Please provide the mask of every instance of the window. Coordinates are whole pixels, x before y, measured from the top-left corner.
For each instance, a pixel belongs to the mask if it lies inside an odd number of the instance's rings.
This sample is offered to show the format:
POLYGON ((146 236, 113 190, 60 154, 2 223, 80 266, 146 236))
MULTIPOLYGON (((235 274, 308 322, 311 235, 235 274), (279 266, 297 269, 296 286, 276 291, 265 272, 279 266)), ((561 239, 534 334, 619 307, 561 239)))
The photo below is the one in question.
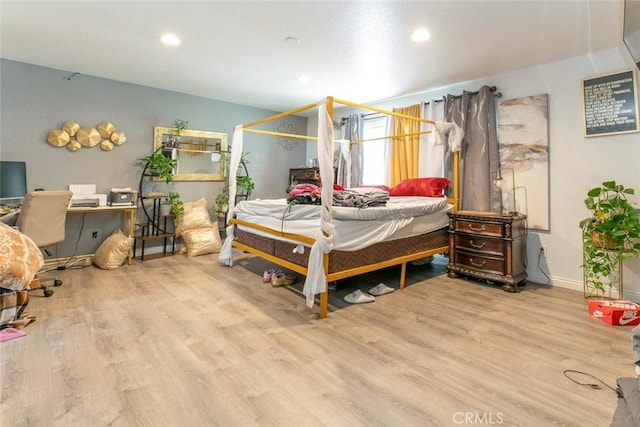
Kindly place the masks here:
MULTIPOLYGON (((389 164, 388 157, 388 139, 381 139, 379 140, 367 141, 362 143, 363 155, 363 179, 362 181, 364 185, 388 185, 389 164)), ((363 130, 363 139, 368 140, 376 138, 384 138, 387 134, 387 116, 364 119, 363 130)))

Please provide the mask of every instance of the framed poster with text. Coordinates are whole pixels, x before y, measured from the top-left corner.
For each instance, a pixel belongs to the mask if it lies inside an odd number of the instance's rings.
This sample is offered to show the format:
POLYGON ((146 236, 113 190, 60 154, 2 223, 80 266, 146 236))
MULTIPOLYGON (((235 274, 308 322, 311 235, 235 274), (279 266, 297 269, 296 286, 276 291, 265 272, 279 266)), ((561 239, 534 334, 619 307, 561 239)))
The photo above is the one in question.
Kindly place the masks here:
POLYGON ((636 132, 640 131, 639 124, 637 81, 636 73, 634 69, 622 72, 582 80, 582 86, 584 125, 584 136, 587 137, 608 135, 622 133, 636 132))

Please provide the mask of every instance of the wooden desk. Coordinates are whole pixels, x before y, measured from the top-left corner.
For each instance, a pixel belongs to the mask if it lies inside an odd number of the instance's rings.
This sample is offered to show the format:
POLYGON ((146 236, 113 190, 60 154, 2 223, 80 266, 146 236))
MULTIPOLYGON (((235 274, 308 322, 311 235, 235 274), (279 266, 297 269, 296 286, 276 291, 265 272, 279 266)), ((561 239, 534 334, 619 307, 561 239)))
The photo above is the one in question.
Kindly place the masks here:
MULTIPOLYGON (((72 207, 68 208, 68 213, 93 213, 116 212, 122 212, 122 232, 129 237, 133 239, 135 224, 135 214, 138 207, 134 205, 128 206, 109 206, 87 207, 72 207)), ((131 265, 133 250, 130 246, 128 253, 128 265, 131 265)))

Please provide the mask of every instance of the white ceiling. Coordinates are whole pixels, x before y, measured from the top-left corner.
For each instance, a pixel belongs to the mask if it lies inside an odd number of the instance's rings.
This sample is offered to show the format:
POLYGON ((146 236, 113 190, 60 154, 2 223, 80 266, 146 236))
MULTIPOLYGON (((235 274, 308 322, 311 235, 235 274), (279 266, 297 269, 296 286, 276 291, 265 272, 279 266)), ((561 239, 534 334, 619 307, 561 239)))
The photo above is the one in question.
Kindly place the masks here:
POLYGON ((78 73, 96 76, 246 105, 281 111, 314 102, 328 95, 360 103, 371 102, 520 68, 553 61, 622 45, 623 1, 549 0, 523 1, 204 1, 197 2, 185 1, 14 1, 0 0, 0 57, 78 73), (428 42, 419 45, 410 41, 411 31, 418 26, 427 26, 432 36, 428 42), (179 47, 170 48, 159 43, 160 35, 168 31, 175 32, 183 41, 179 47), (312 80, 307 86, 294 80, 300 74, 308 75, 312 80), (287 36, 298 37, 300 44, 284 43, 287 36))

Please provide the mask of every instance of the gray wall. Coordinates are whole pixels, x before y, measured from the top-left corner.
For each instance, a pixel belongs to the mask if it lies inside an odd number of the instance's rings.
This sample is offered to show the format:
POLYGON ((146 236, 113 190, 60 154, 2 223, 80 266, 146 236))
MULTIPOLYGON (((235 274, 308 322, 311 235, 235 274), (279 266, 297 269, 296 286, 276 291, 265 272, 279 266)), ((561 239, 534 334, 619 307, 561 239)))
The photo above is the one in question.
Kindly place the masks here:
MULTIPOLYGON (((579 222, 590 214, 583 205, 587 191, 606 180, 612 180, 635 189, 636 194, 629 199, 636 204, 640 203, 640 133, 617 134, 586 138, 583 134, 583 101, 581 91, 581 80, 632 69, 635 65, 624 48, 616 48, 480 78, 430 90, 373 104, 377 107, 389 110, 452 94, 460 94, 464 90, 476 90, 483 85, 496 85, 504 100, 546 93, 549 98, 549 176, 550 231, 529 230, 527 240, 527 270, 530 282, 547 283, 549 277, 554 285, 581 291, 583 287, 582 254, 582 240, 579 222), (539 258, 540 248, 544 244, 546 257, 539 258)), ((624 261, 624 297, 640 302, 640 257, 624 261)), ((307 157, 316 157, 317 143, 308 142, 307 157)), ((309 117, 309 132, 317 128, 317 118, 309 117)), ((353 110, 344 108, 336 111, 336 117, 344 116, 353 110)))
MULTIPOLYGON (((172 127, 176 119, 188 120, 190 129, 225 132, 231 145, 233 127, 271 115, 275 112, 100 78, 78 74, 69 80, 72 72, 47 68, 13 61, 0 60, 0 160, 27 161, 28 188, 67 189, 69 184, 95 184, 99 193, 108 193, 112 187, 131 187, 137 189, 142 169, 136 160, 153 152, 153 126, 172 127), (101 122, 110 122, 126 134, 127 140, 123 146, 115 146, 111 152, 102 151, 98 146, 74 152, 52 146, 46 142, 47 133, 53 129, 59 129, 65 121, 74 121, 85 127, 94 127, 101 122)), ((256 185, 252 198, 284 197, 288 182, 288 168, 304 165, 306 148, 303 142, 289 152, 276 143, 275 137, 247 133, 244 137, 243 151, 248 152, 248 169, 256 185)), ((103 239, 119 226, 119 216, 111 214, 71 214, 67 221, 67 239, 57 247, 57 257, 93 253, 103 239), (92 232, 97 230, 100 236, 92 240, 92 232)), ((206 197, 209 207, 213 208, 214 199, 222 188, 223 182, 177 182, 168 187, 164 184, 145 185, 144 190, 177 191, 185 201, 206 197)), ((275 130, 284 121, 291 121, 300 130, 306 129, 306 118, 293 117, 264 125, 261 129, 275 130)))

